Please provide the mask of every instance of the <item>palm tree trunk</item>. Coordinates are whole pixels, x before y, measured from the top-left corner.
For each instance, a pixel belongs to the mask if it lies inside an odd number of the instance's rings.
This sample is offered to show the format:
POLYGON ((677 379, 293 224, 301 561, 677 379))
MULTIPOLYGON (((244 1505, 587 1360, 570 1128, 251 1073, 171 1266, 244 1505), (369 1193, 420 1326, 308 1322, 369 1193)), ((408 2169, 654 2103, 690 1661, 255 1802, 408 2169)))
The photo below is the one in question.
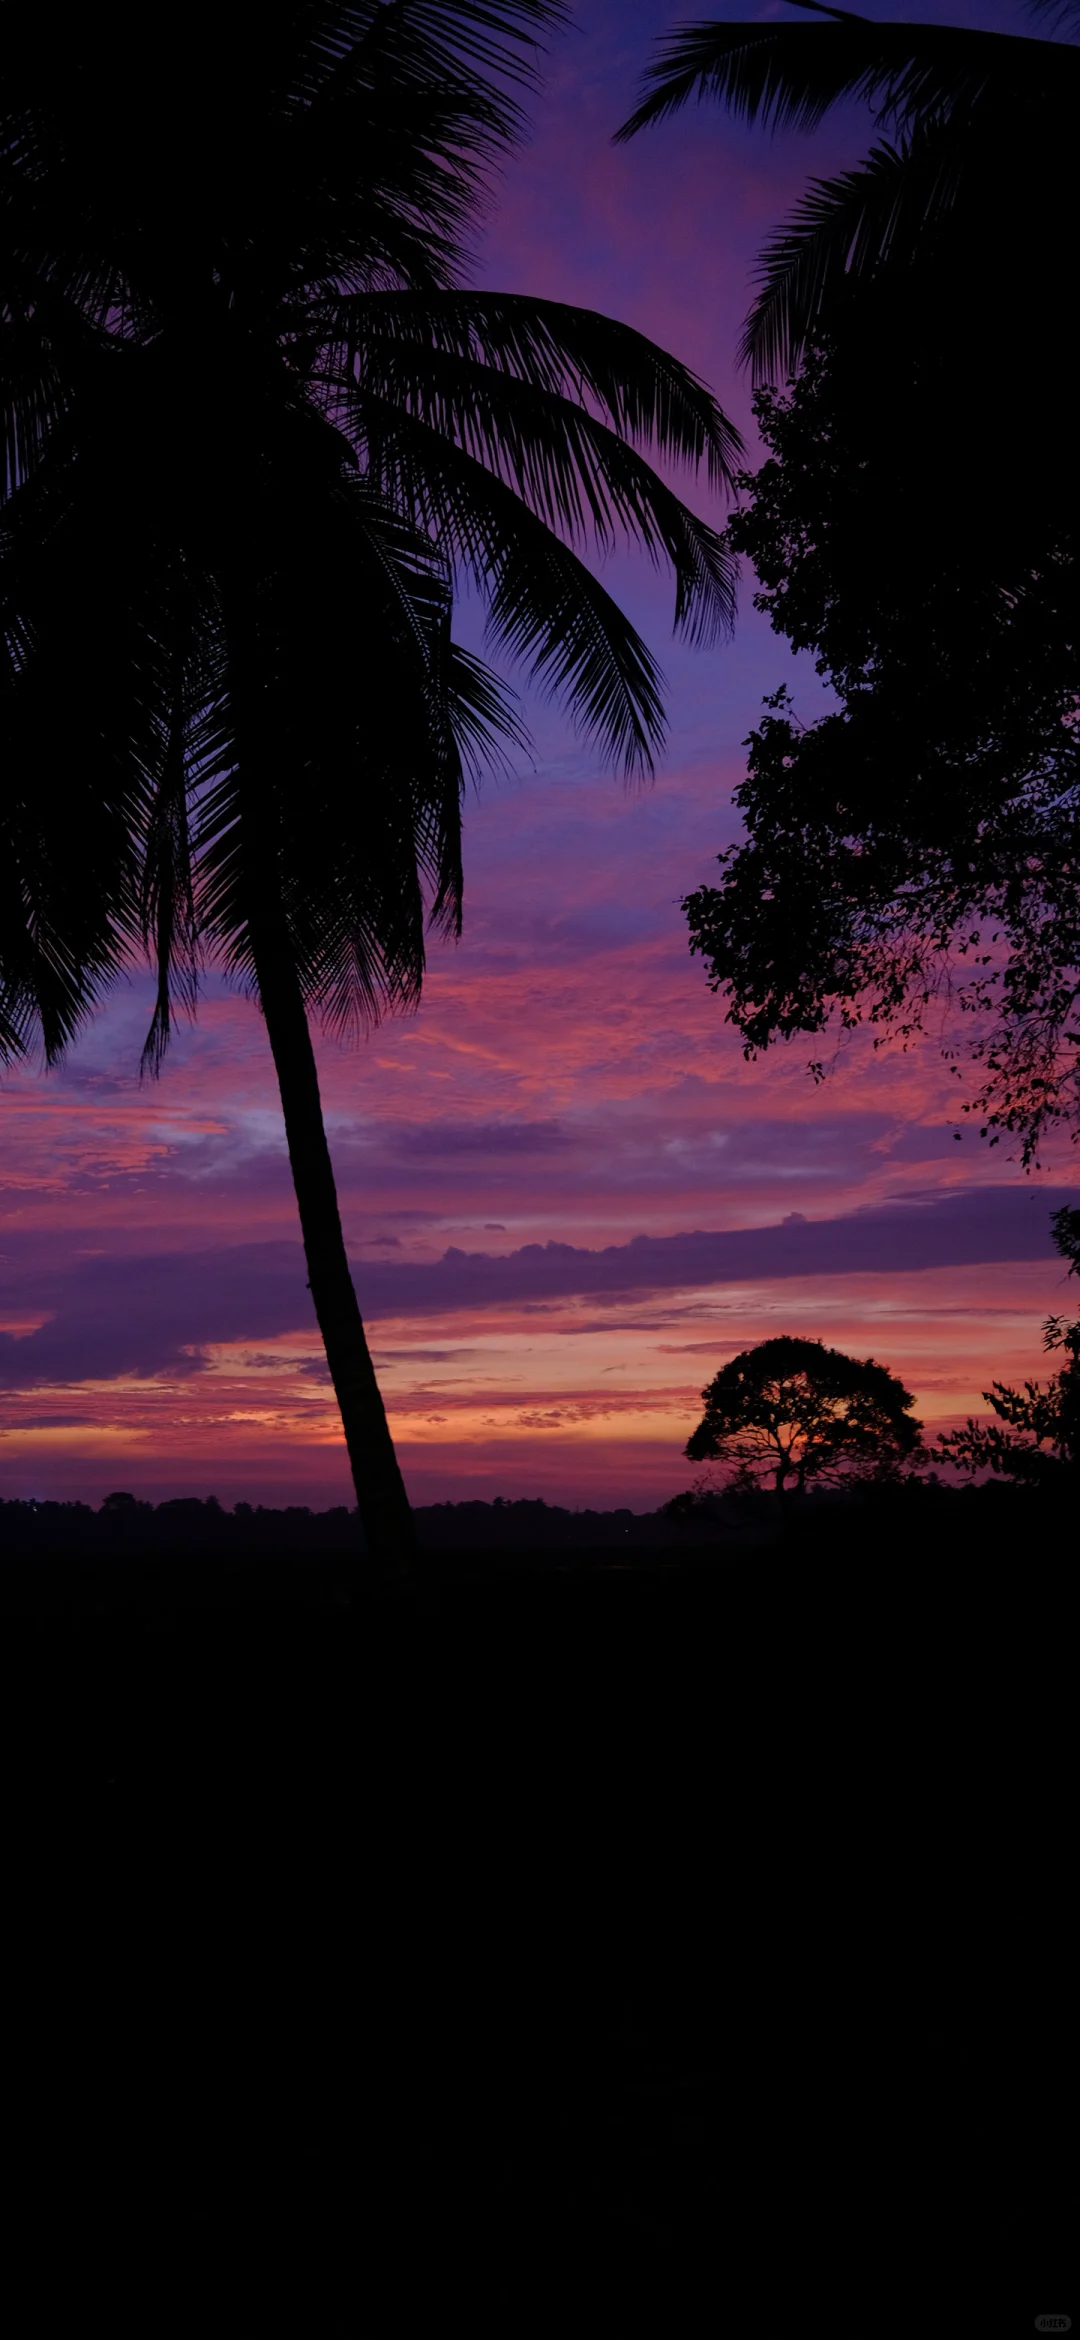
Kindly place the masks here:
POLYGON ((392 1567, 406 1566, 417 1545, 414 1524, 367 1343, 344 1244, 333 1172, 323 1121, 316 1064, 300 984, 287 947, 277 948, 265 921, 252 919, 249 924, 259 994, 277 1074, 312 1296, 340 1411, 366 1543, 373 1558, 392 1567))
POLYGON ((273 778, 277 753, 265 664, 256 617, 258 575, 244 566, 225 576, 223 596, 230 650, 230 690, 241 777, 241 847, 249 945, 278 1081, 311 1292, 342 1421, 365 1542, 374 1564, 395 1573, 407 1572, 416 1547, 415 1527, 368 1347, 344 1243, 332 1166, 324 1127, 315 1057, 281 889, 280 843, 275 831, 273 778))

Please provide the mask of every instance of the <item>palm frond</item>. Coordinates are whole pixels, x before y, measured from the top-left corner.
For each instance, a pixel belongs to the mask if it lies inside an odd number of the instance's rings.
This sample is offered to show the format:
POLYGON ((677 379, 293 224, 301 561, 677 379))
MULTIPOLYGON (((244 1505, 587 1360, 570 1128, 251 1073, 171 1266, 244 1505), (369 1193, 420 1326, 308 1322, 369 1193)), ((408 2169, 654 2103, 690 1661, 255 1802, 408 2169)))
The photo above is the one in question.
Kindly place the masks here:
POLYGON ((41 464, 8 507, 0 540, 0 746, 5 785, 0 800, 0 993, 11 1015, 20 1000, 39 1033, 48 1062, 56 1061, 115 976, 138 930, 135 830, 140 816, 143 768, 151 750, 154 714, 134 681, 143 663, 139 644, 118 620, 98 511, 77 498, 73 469, 41 464))
POLYGON ((312 9, 301 39, 287 44, 282 64, 278 134, 262 153, 247 199, 258 242, 265 248, 267 219, 273 222, 279 257, 303 256, 305 282, 365 288, 376 282, 445 285, 461 267, 464 231, 484 203, 492 165, 525 134, 526 119, 512 90, 535 85, 540 43, 567 20, 562 0, 450 0, 383 0, 381 5, 312 9))
POLYGON ((751 366, 755 383, 782 382, 797 366, 839 286, 848 277, 868 277, 887 262, 901 263, 912 258, 925 236, 951 209, 963 160, 963 146, 946 123, 896 147, 884 142, 874 147, 863 164, 830 180, 813 180, 788 223, 765 248, 757 269, 760 287, 745 327, 739 350, 740 362, 751 366))
POLYGON ((437 924, 455 930, 461 902, 460 812, 465 763, 522 743, 524 735, 502 684, 449 638, 450 588, 437 548, 355 479, 284 519, 276 567, 263 578, 259 630, 241 658, 226 625, 220 649, 224 690, 209 702, 200 747, 201 790, 195 853, 199 925, 208 945, 241 979, 252 979, 252 853, 277 901, 306 1001, 331 1029, 346 1031, 416 999, 423 973, 425 902, 437 924), (243 678, 251 656, 273 679, 271 728, 253 731, 262 690, 243 678))
MULTIPOLYGON (((420 418, 358 390, 352 421, 373 481, 396 509, 410 512, 454 564, 471 573, 488 604, 491 636, 527 664, 533 679, 566 697, 580 726, 628 770, 648 767, 664 733, 658 669, 640 637, 580 558, 499 476, 420 418)), ((702 560, 727 573, 721 540, 699 523, 692 524, 702 560)), ((697 547, 692 536, 683 561, 687 602, 691 592, 690 560, 697 547)), ((707 581, 714 597, 721 581, 714 573, 707 581)))
MULTIPOLYGON (((0 502, 6 502, 36 468, 54 427, 70 409, 74 388, 68 351, 57 347, 56 327, 50 332, 47 288, 43 302, 43 289, 12 257, 4 269, 0 289, 0 502)), ((59 322, 77 330, 82 320, 65 317, 59 322)))
POLYGON ((577 404, 591 399, 601 416, 620 437, 655 449, 665 459, 696 468, 705 463, 710 482, 730 489, 743 452, 742 438, 700 378, 633 328, 573 306, 518 295, 452 290, 435 296, 390 290, 333 306, 327 317, 327 343, 340 346, 346 367, 386 365, 395 350, 423 357, 428 379, 437 374, 436 359, 452 358, 577 404))
POLYGON ((477 781, 494 767, 510 768, 512 751, 523 756, 530 751, 530 737, 512 690, 485 662, 448 637, 445 655, 445 681, 439 680, 448 729, 463 775, 477 781))
MULTIPOLYGON (((352 422, 365 457, 379 467, 392 460, 386 426, 391 413, 413 420, 470 456, 478 467, 503 483, 529 512, 569 542, 608 550, 620 535, 673 566, 676 583, 676 627, 696 640, 714 640, 730 630, 734 613, 735 569, 723 538, 691 513, 632 447, 575 402, 486 368, 442 355, 433 361, 419 351, 376 351, 362 360, 352 422)), ((512 524, 513 507, 506 507, 507 524, 512 524)))
POLYGON ((563 0, 366 0, 360 5, 309 5, 289 27, 290 87, 300 105, 313 105, 350 94, 358 82, 370 83, 382 61, 392 59, 399 74, 410 81, 477 75, 526 86, 535 84, 539 49, 544 37, 566 25, 570 14, 563 0))
POLYGON ((880 23, 831 9, 824 24, 699 22, 667 37, 646 80, 646 97, 616 134, 617 143, 682 109, 692 98, 720 100, 737 118, 775 128, 815 129, 833 105, 847 98, 866 101, 880 124, 902 130, 918 115, 970 110, 993 85, 1016 99, 1060 92, 1063 74, 1071 91, 1080 87, 1080 59, 1063 44, 950 26, 880 23))
POLYGON ((148 790, 142 833, 140 889, 143 936, 158 978, 155 1006, 141 1061, 144 1072, 159 1073, 169 1044, 175 1003, 193 1018, 198 1000, 200 957, 191 825, 193 782, 199 766, 197 735, 202 709, 192 724, 189 677, 185 672, 185 650, 191 647, 178 627, 174 632, 168 732, 157 785, 148 790))

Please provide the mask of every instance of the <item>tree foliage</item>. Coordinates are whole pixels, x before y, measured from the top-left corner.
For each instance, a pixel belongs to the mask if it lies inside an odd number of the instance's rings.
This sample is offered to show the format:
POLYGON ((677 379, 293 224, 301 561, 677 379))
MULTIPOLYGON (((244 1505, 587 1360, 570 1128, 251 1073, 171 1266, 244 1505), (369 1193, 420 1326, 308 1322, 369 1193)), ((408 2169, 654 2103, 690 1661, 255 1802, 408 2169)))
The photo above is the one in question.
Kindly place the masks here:
MULTIPOLYGON (((1053 1487, 1073 1478, 1080 1468, 1080 1319, 1070 1323, 1064 1316, 1050 1316, 1043 1327, 1044 1348, 1065 1353, 1066 1362, 1046 1385, 1027 1380, 1021 1390, 995 1381, 983 1398, 998 1418, 994 1423, 979 1422, 970 1417, 962 1429, 945 1435, 934 1457, 966 1472, 986 1471, 1038 1486, 1053 1487)), ((1069 1261, 1069 1273, 1080 1273, 1080 1209, 1065 1206, 1052 1215, 1055 1242, 1061 1255, 1069 1261)))
POLYGON ((910 288, 906 301, 885 285, 853 299, 787 394, 760 393, 757 410, 770 453, 730 531, 759 574, 758 604, 795 649, 809 649, 840 703, 814 724, 803 725, 785 689, 773 695, 750 738, 747 777, 735 793, 748 838, 721 857, 722 881, 687 898, 691 936, 751 1053, 779 1037, 857 1028, 907 1037, 938 1017, 955 1063, 963 1030, 943 1014, 967 1015, 976 1079, 964 1109, 980 1115, 984 1134, 1017 1133, 1029 1161, 1049 1123, 1075 1122, 1080 1104, 1080 479, 1068 452, 1051 467, 1030 464, 1015 497, 988 497, 993 418, 948 362, 955 345, 910 288))
POLYGON ((817 1341, 780 1336, 732 1358, 702 1393, 704 1414, 685 1449, 688 1459, 733 1465, 739 1484, 760 1483, 770 1477, 777 1492, 803 1489, 809 1482, 889 1476, 919 1451, 921 1426, 911 1415, 914 1398, 890 1371, 873 1360, 857 1361, 817 1341))

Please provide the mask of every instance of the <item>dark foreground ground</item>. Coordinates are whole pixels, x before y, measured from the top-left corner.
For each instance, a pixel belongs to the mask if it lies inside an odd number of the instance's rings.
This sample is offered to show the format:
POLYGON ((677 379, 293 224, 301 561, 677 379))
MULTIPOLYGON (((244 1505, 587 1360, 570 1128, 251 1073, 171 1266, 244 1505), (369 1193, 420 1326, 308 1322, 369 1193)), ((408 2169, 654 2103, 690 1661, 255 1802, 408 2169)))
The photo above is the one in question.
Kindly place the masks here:
POLYGON ((8 1552, 0 1645, 3 1720, 8 2284, 34 2276, 21 2332, 106 2322, 110 2330, 311 2333, 575 2330, 1030 2333, 1038 2313, 1078 2313, 1073 2224, 1076 2095, 1069 1745, 1072 1553, 1030 1508, 994 1540, 976 1506, 982 1534, 890 1538, 883 1518, 783 1542, 618 1554, 431 1553, 415 1598, 362 1589, 353 1555, 249 1557, 231 1573, 177 1551, 152 1567, 122 1553, 88 1563, 8 1552))

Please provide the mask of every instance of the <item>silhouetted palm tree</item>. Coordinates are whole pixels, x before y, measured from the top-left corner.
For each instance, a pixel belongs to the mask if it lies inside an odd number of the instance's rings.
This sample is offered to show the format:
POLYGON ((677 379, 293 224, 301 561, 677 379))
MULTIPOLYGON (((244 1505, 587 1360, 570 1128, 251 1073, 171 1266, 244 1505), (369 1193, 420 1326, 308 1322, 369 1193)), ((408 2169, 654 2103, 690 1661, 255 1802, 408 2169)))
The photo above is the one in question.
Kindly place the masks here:
POLYGON ((18 1052, 38 1029, 52 1058, 138 937, 158 964, 159 996, 147 1057, 160 1060, 174 998, 193 1004, 201 949, 211 948, 258 993, 277 1070, 309 1272, 370 1547, 387 1556, 408 1550, 412 1526, 345 1256, 309 1029, 309 1010, 341 1030, 418 994, 425 900, 453 927, 459 916, 461 763, 515 730, 501 687, 449 640, 452 587, 465 572, 486 597, 493 636, 568 700, 586 729, 625 766, 646 764, 663 731, 658 675, 648 650, 579 555, 625 534, 674 566, 677 623, 701 639, 730 624, 733 576, 725 547, 635 452, 636 440, 727 480, 740 443, 701 382, 637 333, 585 310, 461 289, 464 230, 477 215, 489 167, 521 127, 512 84, 529 78, 535 35, 562 15, 554 0, 363 0, 256 12, 189 7, 181 19, 118 7, 62 20, 0 6, 4 72, 0 111, 0 354, 8 480, 0 548, 8 865, 0 882, 0 1041, 18 1052))
MULTIPOLYGON (((877 22, 815 0, 791 0, 824 22, 707 22, 688 25, 668 37, 646 83, 646 97, 617 135, 621 141, 683 107, 691 98, 715 97, 748 122, 811 129, 842 99, 865 99, 873 110, 876 127, 890 132, 857 169, 812 184, 788 225, 765 250, 741 351, 759 381, 780 380, 795 366, 845 280, 867 281, 883 264, 904 267, 943 239, 955 297, 963 292, 964 272, 984 254, 998 295, 983 328, 996 336, 1005 328, 1003 286, 1023 301, 1030 359, 1039 360, 1062 309, 1062 223, 1076 217, 1074 126, 1080 94, 1080 50, 1072 44, 937 24, 877 22)), ((1080 0, 1050 0, 1032 10, 1062 24, 1080 21, 1080 0)))

